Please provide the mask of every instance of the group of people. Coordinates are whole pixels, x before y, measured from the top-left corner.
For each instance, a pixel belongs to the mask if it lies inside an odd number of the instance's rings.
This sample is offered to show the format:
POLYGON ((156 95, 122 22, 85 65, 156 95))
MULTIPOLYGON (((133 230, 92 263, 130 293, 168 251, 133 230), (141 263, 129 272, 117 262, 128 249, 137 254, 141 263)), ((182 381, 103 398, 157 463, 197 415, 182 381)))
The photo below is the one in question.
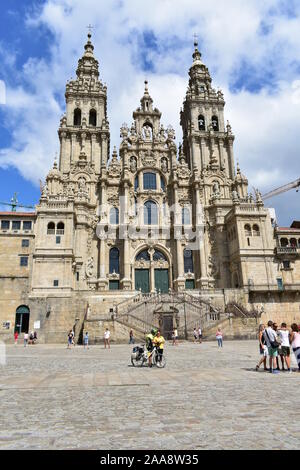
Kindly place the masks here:
MULTIPOLYGON (((24 347, 27 347, 28 344, 35 344, 37 341, 37 332, 35 331, 31 331, 30 334, 26 332, 25 331, 23 339, 24 343, 24 347)), ((17 331, 15 331, 14 336, 14 340, 16 346, 18 344, 19 332, 17 331)))
POLYGON ((146 337, 146 348, 148 352, 148 363, 149 367, 152 367, 152 353, 155 346, 157 349, 158 355, 158 359, 160 362, 164 351, 164 346, 165 340, 163 336, 161 335, 161 331, 154 328, 152 328, 150 332, 146 337))
POLYGON ((202 331, 201 327, 196 328, 195 326, 193 333, 194 339, 194 343, 198 342, 199 340, 199 343, 202 343, 202 331))
MULTIPOLYGON (((70 330, 67 336, 68 343, 67 346, 68 349, 71 349, 72 346, 75 346, 75 334, 74 330, 70 330)), ((104 334, 104 347, 110 349, 110 332, 108 328, 106 328, 104 334)), ((84 349, 89 349, 89 333, 86 331, 84 334, 83 339, 83 343, 84 349)))
POLYGON ((298 370, 300 373, 300 337, 299 326, 295 323, 292 324, 290 329, 288 329, 286 323, 281 323, 281 327, 278 327, 277 323, 270 320, 266 328, 262 323, 259 329, 259 347, 261 356, 262 356, 259 362, 256 366, 256 370, 258 371, 261 365, 264 364, 264 370, 275 374, 279 373, 280 369, 279 356, 280 358, 282 372, 283 371, 291 372, 291 353, 293 350, 298 366, 298 370), (267 366, 267 358, 269 358, 269 369, 267 366))

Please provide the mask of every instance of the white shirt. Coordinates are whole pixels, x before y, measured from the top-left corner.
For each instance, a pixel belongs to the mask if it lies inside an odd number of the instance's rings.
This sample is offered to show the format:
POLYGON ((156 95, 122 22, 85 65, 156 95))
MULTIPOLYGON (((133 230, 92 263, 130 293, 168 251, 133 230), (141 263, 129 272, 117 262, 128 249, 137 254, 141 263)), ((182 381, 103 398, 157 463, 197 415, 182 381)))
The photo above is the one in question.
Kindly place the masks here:
POLYGON ((281 346, 289 347, 290 346, 289 337, 289 331, 287 330, 279 330, 278 333, 282 341, 281 346))
POLYGON ((272 342, 276 340, 276 334, 272 327, 269 327, 264 330, 264 337, 268 348, 271 348, 271 344, 270 341, 272 341, 272 342))
POLYGON ((108 330, 107 329, 104 333, 104 337, 105 339, 109 339, 110 337, 110 331, 108 330))
POLYGON ((202 333, 202 331, 200 327, 198 330, 198 334, 201 335, 202 333))

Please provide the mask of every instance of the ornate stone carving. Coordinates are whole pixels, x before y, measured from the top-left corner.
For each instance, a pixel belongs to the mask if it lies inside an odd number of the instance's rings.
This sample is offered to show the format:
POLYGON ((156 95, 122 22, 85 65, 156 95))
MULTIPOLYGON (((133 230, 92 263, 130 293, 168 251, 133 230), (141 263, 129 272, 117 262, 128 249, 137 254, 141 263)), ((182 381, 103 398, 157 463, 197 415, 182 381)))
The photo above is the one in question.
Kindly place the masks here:
POLYGON ((143 166, 150 167, 155 167, 156 165, 156 158, 154 153, 149 149, 148 150, 142 153, 141 160, 143 164, 143 166))
POLYGON ((93 277, 94 271, 94 259, 91 255, 91 257, 89 257, 87 261, 85 271, 87 280, 93 277))

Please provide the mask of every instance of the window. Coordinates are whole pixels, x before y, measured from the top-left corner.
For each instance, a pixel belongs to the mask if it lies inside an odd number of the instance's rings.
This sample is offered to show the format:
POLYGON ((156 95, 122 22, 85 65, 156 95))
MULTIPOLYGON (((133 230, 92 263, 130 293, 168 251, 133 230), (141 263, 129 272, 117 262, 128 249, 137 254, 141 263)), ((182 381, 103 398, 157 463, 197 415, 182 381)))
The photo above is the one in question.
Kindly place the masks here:
POLYGON ((157 250, 156 249, 153 256, 153 260, 155 261, 164 260, 162 261, 167 261, 166 256, 161 252, 157 250))
POLYGON ((283 290, 283 280, 281 278, 277 278, 277 285, 279 290, 283 290))
POLYGON ((61 237, 60 236, 56 236, 56 244, 60 244, 61 242, 61 237))
POLYGON ((290 267, 290 261, 286 260, 284 260, 283 263, 283 268, 286 269, 290 269, 291 265, 290 267))
POLYGON ((294 248, 298 247, 297 246, 297 240, 295 238, 291 238, 293 239, 290 239, 290 246, 294 248))
POLYGON ((258 225, 254 225, 253 228, 253 236, 259 237, 260 235, 260 230, 258 225))
POLYGON ((115 273, 119 274, 119 252, 118 248, 114 247, 112 248, 111 249, 109 255, 109 272, 110 274, 115 273))
POLYGON ((289 242, 288 243, 288 239, 284 238, 282 238, 281 237, 280 242, 281 247, 287 247, 289 242))
POLYGON ((25 257, 20 257, 20 266, 25 267, 29 266, 28 265, 28 258, 27 256, 25 257))
POLYGON ((162 191, 165 191, 165 181, 163 177, 161 175, 161 180, 160 178, 161 183, 161 187, 162 191))
POLYGON ((10 221, 6 220, 2 220, 1 223, 1 229, 4 230, 8 230, 10 227, 10 221))
POLYGON ((244 227, 244 229, 246 237, 250 237, 252 236, 252 232, 251 227, 249 224, 246 224, 244 227))
POLYGON ((194 271, 193 266, 193 260, 192 251, 188 249, 185 249, 184 252, 184 272, 187 273, 191 272, 192 273, 194 271))
POLYGON ((112 207, 110 210, 110 223, 116 225, 120 224, 119 223, 119 209, 115 207, 112 207))
POLYGON ((213 130, 215 131, 219 131, 219 123, 218 118, 217 116, 213 116, 212 118, 212 122, 213 130))
POLYGON ((32 228, 32 222, 30 221, 23 221, 23 230, 31 230, 32 228))
POLYGON ((59 222, 57 225, 57 227, 56 234, 59 235, 63 235, 64 233, 64 224, 63 222, 59 222))
POLYGON ((59 285, 59 280, 54 280, 53 282, 53 286, 56 287, 60 286, 59 285))
POLYGON ((74 111, 74 126, 80 126, 81 124, 81 110, 78 108, 77 107, 74 111))
POLYGON ((135 179, 134 185, 134 189, 136 192, 139 186, 138 176, 136 176, 135 179))
POLYGON ((205 119, 203 115, 199 115, 198 120, 198 126, 199 130, 205 130, 205 119))
POLYGON ((12 229, 15 230, 20 230, 21 226, 21 222, 19 221, 13 221, 12 224, 12 229))
POLYGON ((191 222, 190 217, 190 212, 189 208, 185 207, 183 208, 182 209, 182 225, 190 225, 191 222))
POLYGON ((144 173, 143 176, 143 188, 146 190, 155 190, 157 189, 156 182, 156 174, 154 173, 144 173))
POLYGON ((119 290, 119 281, 117 280, 110 280, 109 283, 109 290, 119 290))
POLYGON ((157 225, 158 223, 158 217, 157 206, 155 202, 151 201, 147 201, 144 205, 144 224, 147 225, 157 225))
POLYGON ((195 283, 194 279, 187 279, 185 282, 185 286, 186 290, 191 290, 195 289, 195 283))
POLYGON ((76 272, 76 281, 79 281, 79 272, 76 272))
POLYGON ((150 261, 150 256, 147 250, 145 250, 141 252, 136 256, 136 261, 144 260, 145 261, 150 261))
POLYGON ((22 247, 29 247, 29 240, 27 239, 23 239, 22 242, 22 247))
POLYGON ((89 124, 90 126, 94 126, 94 128, 97 124, 97 115, 96 110, 92 109, 91 111, 90 109, 89 118, 89 124))
POLYGON ((55 226, 54 222, 49 222, 47 228, 47 234, 55 234, 55 226))

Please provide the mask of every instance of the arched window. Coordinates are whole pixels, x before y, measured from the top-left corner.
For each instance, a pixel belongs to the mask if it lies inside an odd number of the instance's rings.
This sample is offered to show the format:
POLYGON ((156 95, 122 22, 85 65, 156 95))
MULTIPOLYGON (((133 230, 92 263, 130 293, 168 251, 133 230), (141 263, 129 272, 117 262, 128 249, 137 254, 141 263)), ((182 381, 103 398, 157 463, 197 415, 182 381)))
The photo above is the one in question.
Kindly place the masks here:
POLYGON ((148 250, 144 250, 140 252, 136 257, 136 261, 140 261, 142 260, 146 261, 150 261, 150 256, 148 252, 148 250))
POLYGON ((155 250, 155 251, 153 255, 153 260, 155 261, 164 260, 162 261, 167 261, 167 259, 165 255, 160 251, 159 250, 155 250))
POLYGON ((194 270, 193 265, 193 258, 192 251, 188 249, 185 249, 184 252, 184 271, 185 273, 189 273, 189 272, 193 273, 194 270))
POLYGON ((64 233, 64 224, 63 222, 59 222, 57 225, 57 227, 56 234, 59 235, 63 235, 64 233))
POLYGON ((112 207, 110 210, 110 223, 114 225, 118 225, 119 223, 119 209, 115 207, 112 207))
POLYGON ((213 130, 215 131, 219 131, 219 123, 218 118, 217 116, 213 116, 212 118, 212 122, 213 130))
POLYGON ((110 274, 115 273, 119 274, 119 252, 118 248, 114 247, 110 249, 109 256, 109 272, 110 274))
POLYGON ((78 108, 77 107, 74 111, 74 126, 80 126, 81 124, 81 110, 78 108))
POLYGON ((96 110, 92 109, 91 109, 89 113, 89 124, 90 126, 94 126, 94 128, 97 124, 97 114, 96 110))
POLYGON ((162 175, 160 180, 161 182, 161 187, 162 191, 165 191, 165 181, 163 176, 162 175))
POLYGON ((260 230, 258 225, 253 225, 253 235, 259 237, 260 235, 260 230))
POLYGON ((144 190, 155 190, 157 189, 156 180, 156 174, 154 173, 144 173, 143 176, 143 186, 144 190))
POLYGON ((290 246, 296 248, 297 246, 297 240, 295 238, 291 238, 290 241, 290 246))
POLYGON ((205 130, 205 119, 203 115, 199 115, 198 120, 198 126, 199 130, 205 130))
POLYGON ((191 223, 190 212, 189 208, 185 207, 183 207, 182 210, 182 225, 190 225, 191 223))
POLYGON ((282 238, 281 237, 280 242, 281 247, 287 247, 289 243, 287 238, 282 238))
POLYGON ((249 224, 246 224, 244 227, 245 232, 245 236, 247 237, 251 237, 252 236, 252 232, 251 227, 249 224))
POLYGON ((144 204, 144 224, 147 225, 157 225, 158 223, 158 215, 157 206, 155 202, 150 200, 144 204))
POLYGON ((53 222, 49 222, 47 228, 47 234, 55 234, 55 223, 53 222))

